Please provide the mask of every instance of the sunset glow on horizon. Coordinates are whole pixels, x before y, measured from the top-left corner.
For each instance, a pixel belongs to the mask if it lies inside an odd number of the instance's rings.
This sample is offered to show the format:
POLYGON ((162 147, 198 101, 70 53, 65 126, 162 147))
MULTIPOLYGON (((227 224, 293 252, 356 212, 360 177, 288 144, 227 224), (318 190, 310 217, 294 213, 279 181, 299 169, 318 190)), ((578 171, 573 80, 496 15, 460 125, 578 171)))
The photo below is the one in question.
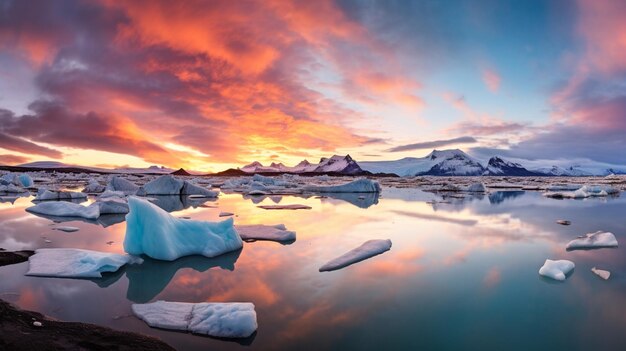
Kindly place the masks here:
POLYGON ((479 158, 499 155, 533 160, 570 158, 626 165, 626 38, 626 3, 615 0, 539 1, 362 1, 358 0, 314 1, 279 0, 257 1, 34 1, 0 0, 0 164, 12 165, 43 160, 90 166, 109 167, 158 165, 204 171, 218 171, 256 161, 295 164, 304 159, 313 161, 336 154, 348 154, 360 161, 422 157, 433 149, 460 148, 479 158))

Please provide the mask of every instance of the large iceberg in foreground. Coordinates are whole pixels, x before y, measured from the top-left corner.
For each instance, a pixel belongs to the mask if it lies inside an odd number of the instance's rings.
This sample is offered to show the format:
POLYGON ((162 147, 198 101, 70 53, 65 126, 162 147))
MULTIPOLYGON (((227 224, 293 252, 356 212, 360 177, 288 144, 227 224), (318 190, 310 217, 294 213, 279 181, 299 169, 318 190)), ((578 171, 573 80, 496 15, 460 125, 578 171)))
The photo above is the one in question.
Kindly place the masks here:
POLYGON ((257 330, 257 320, 254 303, 189 303, 177 302, 157 301, 152 303, 142 304, 132 304, 133 313, 152 327, 184 331, 216 337, 227 338, 245 338, 250 336, 257 330))
POLYGON ((585 249, 617 247, 618 243, 613 233, 609 232, 598 231, 594 233, 588 233, 580 237, 569 242, 566 247, 567 250, 585 249))
POLYGON ((236 229, 240 236, 244 241, 261 240, 265 240, 283 242, 292 241, 296 240, 296 233, 292 231, 287 230, 284 224, 279 224, 274 226, 264 225, 237 225, 236 229))
POLYGON ((375 181, 368 179, 359 179, 345 184, 338 185, 320 186, 308 186, 304 188, 305 191, 312 192, 345 193, 381 193, 381 187, 379 183, 375 181))
POLYGON ((77 217, 89 219, 97 219, 100 215, 99 207, 93 204, 89 206, 84 206, 75 203, 62 201, 51 201, 46 202, 41 202, 34 206, 26 208, 26 211, 33 213, 50 216, 63 217, 77 217))
POLYGON ((319 272, 337 270, 380 254, 390 250, 392 243, 389 239, 384 240, 380 239, 375 240, 370 240, 358 247, 330 261, 319 268, 319 272))
POLYGON ((546 259, 544 265, 540 268, 539 273, 540 275, 557 280, 562 281, 566 279, 566 275, 574 269, 575 267, 574 263, 568 260, 554 260, 546 259))
POLYGON ((29 257, 29 269, 26 275, 52 277, 81 278, 98 278, 102 277, 101 273, 108 272, 115 272, 122 266, 126 264, 137 263, 141 263, 143 259, 127 255, 115 254, 88 250, 76 249, 57 248, 53 249, 38 249, 33 256, 29 257))
POLYGON ((130 211, 126 217, 127 224, 124 242, 124 248, 127 253, 134 255, 139 255, 143 254, 156 259, 171 261, 183 256, 192 255, 202 255, 208 257, 213 257, 228 252, 240 249, 243 245, 242 240, 234 228, 232 217, 221 222, 208 222, 177 218, 148 201, 131 196, 128 201, 130 211))

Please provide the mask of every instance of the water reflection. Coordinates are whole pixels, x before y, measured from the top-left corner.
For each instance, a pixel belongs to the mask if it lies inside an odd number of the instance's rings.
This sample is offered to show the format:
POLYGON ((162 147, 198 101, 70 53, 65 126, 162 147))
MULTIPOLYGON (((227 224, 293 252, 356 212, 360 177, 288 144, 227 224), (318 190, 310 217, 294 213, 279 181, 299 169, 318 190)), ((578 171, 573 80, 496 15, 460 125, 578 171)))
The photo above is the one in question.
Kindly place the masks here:
MULTIPOLYGON (((270 242, 245 243, 243 250, 215 258, 187 257, 170 263, 148 259, 142 264, 127 266, 118 272, 93 281, 24 277, 27 264, 0 267, 0 297, 13 296, 11 301, 61 319, 84 321, 155 335, 179 349, 241 349, 239 344, 150 328, 129 314, 131 303, 161 300, 196 302, 251 301, 256 307, 260 329, 248 348, 261 350, 320 349, 364 350, 377 349, 463 349, 470 345, 478 349, 620 349, 626 339, 622 331, 626 312, 626 248, 566 252, 565 244, 576 236, 599 230, 613 231, 620 242, 626 232, 626 223, 620 220, 626 210, 624 197, 583 201, 556 201, 531 191, 496 192, 485 195, 434 194, 413 189, 383 189, 382 198, 361 195, 322 197, 316 195, 247 197, 240 194, 225 195, 202 206, 178 197, 158 197, 157 201, 174 215, 203 220, 219 220, 220 211, 233 212, 236 224, 282 224, 297 232, 298 240, 287 247, 270 242), (392 239, 391 251, 327 275, 316 272, 320 265, 370 239, 392 239), (546 258, 573 260, 577 269, 565 282, 558 284, 543 280, 536 272, 546 258), (267 211, 257 208, 257 204, 305 204, 313 208, 306 211, 267 211), (589 272, 593 265, 613 272, 610 281, 604 281, 589 272), (572 220, 572 226, 560 226, 554 221, 561 218, 572 220)), ((49 230, 55 223, 24 212, 24 208, 33 204, 25 197, 11 203, 0 203, 0 246, 9 249, 35 249, 41 247, 74 247, 121 253, 125 223, 106 227, 82 221, 71 223, 81 229, 73 234, 49 230), (43 234, 53 242, 46 245, 43 234)))

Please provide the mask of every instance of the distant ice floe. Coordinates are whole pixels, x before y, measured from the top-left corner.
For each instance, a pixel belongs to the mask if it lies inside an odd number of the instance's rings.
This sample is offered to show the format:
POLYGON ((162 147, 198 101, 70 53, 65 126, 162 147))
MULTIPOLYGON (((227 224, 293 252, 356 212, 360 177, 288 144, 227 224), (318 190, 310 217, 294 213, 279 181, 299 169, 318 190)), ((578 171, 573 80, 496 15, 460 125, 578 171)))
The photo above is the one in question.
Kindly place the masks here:
POLYGON ((0 192, 9 193, 22 193, 26 191, 26 190, 21 187, 14 184, 8 184, 6 185, 0 185, 0 192))
POLYGON ((279 177, 268 177, 256 174, 251 177, 244 177, 228 179, 222 184, 221 189, 234 191, 249 195, 257 196, 258 195, 283 194, 298 194, 303 192, 299 185, 291 180, 298 179, 294 176, 283 175, 279 177))
POLYGON ((123 178, 118 176, 113 176, 109 181, 106 187, 106 190, 122 192, 127 195, 132 195, 136 194, 139 189, 139 186, 123 178))
POLYGON ((84 193, 101 193, 105 191, 106 187, 102 185, 97 181, 93 179, 90 179, 87 185, 82 191, 84 193))
POLYGON ((217 197, 220 192, 213 191, 194 184, 186 180, 177 179, 171 175, 163 175, 145 184, 138 190, 137 194, 142 196, 149 195, 198 195, 206 197, 217 197))
POLYGON ((254 303, 190 303, 158 301, 152 303, 132 305, 132 310, 135 315, 146 322, 149 326, 158 328, 183 331, 223 338, 245 338, 251 336, 258 328, 254 303))
POLYGON ((544 193, 544 196, 552 198, 563 199, 582 199, 592 197, 606 197, 606 196, 619 194, 620 190, 614 187, 607 185, 583 185, 583 186, 575 184, 563 184, 561 185, 552 185, 547 188, 548 192, 544 193))
POLYGON ((140 263, 143 261, 141 258, 125 255, 78 249, 58 248, 52 249, 38 249, 33 256, 29 257, 29 269, 26 275, 35 276, 54 277, 77 278, 102 278, 102 273, 109 272, 115 272, 122 266, 126 264, 140 263))
POLYGON ((601 278, 605 280, 607 280, 609 279, 611 274, 609 271, 598 269, 595 267, 591 268, 591 270, 592 272, 601 278))
POLYGON ((293 231, 288 231, 284 224, 279 224, 274 226, 264 225, 238 225, 235 227, 243 241, 258 240, 265 240, 281 242, 296 241, 296 233, 293 231))
POLYGON ((11 184, 20 187, 32 187, 34 184, 33 179, 29 175, 24 173, 19 175, 15 173, 8 173, 0 176, 0 185, 9 185, 11 184))
POLYGON ((545 263, 539 270, 539 274, 545 277, 560 281, 564 281, 566 278, 568 273, 572 271, 575 267, 574 263, 568 260, 554 260, 546 259, 545 263))
POLYGON ((389 239, 384 240, 380 239, 375 240, 370 240, 358 247, 328 262, 318 269, 320 272, 337 270, 372 257, 390 250, 392 243, 389 239))
POLYGON ((82 192, 62 191, 46 190, 48 189, 40 188, 37 195, 33 201, 56 201, 71 200, 86 199, 88 194, 82 192))
POLYGON ((613 233, 609 232, 598 231, 594 233, 588 233, 580 237, 569 242, 566 247, 567 250, 585 249, 604 248, 618 247, 618 243, 613 233))
POLYGON ((307 186, 303 189, 308 192, 331 193, 381 193, 381 187, 379 183, 375 181, 368 179, 359 179, 354 181, 347 183, 339 185, 317 186, 307 186))
POLYGON ((152 258, 169 261, 188 255, 202 255, 208 257, 214 257, 224 253, 240 249, 243 244, 233 225, 233 219, 229 218, 221 222, 210 222, 176 218, 157 206, 148 201, 135 197, 130 197, 128 200, 130 211, 126 217, 127 224, 124 242, 124 248, 127 253, 134 255, 144 254, 152 258))
POLYGON ((97 219, 100 215, 100 211, 98 207, 93 204, 89 206, 84 206, 75 203, 63 201, 46 201, 38 203, 34 206, 26 208, 26 211, 47 216, 66 217, 76 217, 88 219, 97 219))
POLYGON ((79 231, 79 228, 75 227, 67 226, 59 226, 52 229, 55 230, 66 232, 74 232, 79 231))

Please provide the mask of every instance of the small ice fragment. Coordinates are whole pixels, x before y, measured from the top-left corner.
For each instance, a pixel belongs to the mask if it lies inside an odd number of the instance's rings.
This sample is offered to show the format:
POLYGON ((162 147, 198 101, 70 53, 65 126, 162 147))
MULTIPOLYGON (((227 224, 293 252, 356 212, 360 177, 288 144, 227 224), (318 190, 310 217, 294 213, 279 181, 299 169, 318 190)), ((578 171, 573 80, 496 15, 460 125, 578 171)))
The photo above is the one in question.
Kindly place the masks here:
POLYGON ((79 230, 80 229, 76 227, 66 226, 58 226, 60 227, 53 228, 53 230, 57 230, 65 232, 75 232, 79 230))
POLYGON ((571 223, 571 221, 567 220, 557 220, 556 222, 557 224, 566 225, 570 225, 571 223))
POLYGON ((261 205, 257 207, 268 210, 292 210, 307 209, 311 209, 312 207, 306 205, 296 204, 291 204, 287 205, 261 205))
POLYGON ((296 233, 292 231, 288 231, 284 225, 284 223, 272 226, 266 225, 239 225, 235 228, 243 240, 247 241, 252 240, 265 240, 281 242, 293 241, 296 240, 296 233))
POLYGON ((391 240, 376 239, 367 241, 360 246, 330 261, 319 268, 320 272, 337 270, 380 254, 390 250, 392 244, 391 240))
POLYGON ((224 217, 233 216, 234 214, 235 213, 227 212, 220 212, 219 217, 224 217))
POLYGON ((33 326, 38 327, 42 327, 43 325, 42 323, 38 321, 34 321, 33 324, 33 326))
POLYGON ((611 274, 609 271, 598 269, 595 267, 594 266, 591 270, 593 273, 605 280, 608 280, 611 274))
POLYGON ((539 273, 540 275, 557 280, 562 281, 566 279, 566 275, 575 268, 574 263, 568 260, 554 260, 546 259, 544 265, 540 268, 539 273))

